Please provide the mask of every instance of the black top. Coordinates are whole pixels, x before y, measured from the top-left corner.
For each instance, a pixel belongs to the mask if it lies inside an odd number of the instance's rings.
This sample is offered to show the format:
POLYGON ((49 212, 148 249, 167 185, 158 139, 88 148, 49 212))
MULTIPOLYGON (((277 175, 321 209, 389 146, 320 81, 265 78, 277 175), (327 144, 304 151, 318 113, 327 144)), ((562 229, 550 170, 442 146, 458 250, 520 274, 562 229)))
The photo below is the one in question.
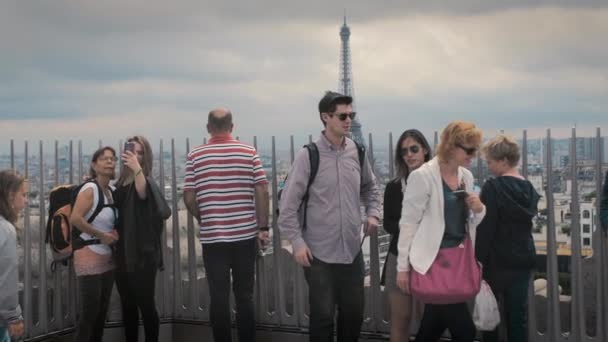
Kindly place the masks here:
POLYGON ((445 228, 443 237, 441 243, 440 248, 448 248, 458 246, 464 239, 466 235, 466 230, 465 226, 466 221, 467 209, 464 200, 455 195, 446 183, 442 181, 443 185, 444 205, 444 216, 445 228))
POLYGON ((159 211, 154 201, 149 184, 146 186, 147 196, 144 200, 140 199, 135 188, 134 184, 118 187, 114 192, 114 198, 119 212, 119 216, 116 227, 120 238, 116 246, 116 258, 118 270, 132 272, 143 265, 145 261, 149 262, 151 261, 162 268, 162 254, 160 240, 163 227, 163 220, 160 216, 159 211))
POLYGON ((527 270, 534 268, 536 252, 532 235, 532 219, 537 213, 537 206, 540 196, 529 181, 510 176, 502 176, 490 179, 484 184, 481 194, 481 201, 486 205, 486 215, 478 227, 475 246, 477 259, 484 265, 484 277, 489 277, 494 271, 527 270))
POLYGON ((389 247, 389 252, 397 256, 398 252, 397 246, 399 237, 399 223, 401 216, 403 197, 403 192, 401 179, 394 179, 387 183, 384 194, 384 205, 383 222, 384 230, 391 235, 391 239, 389 247))

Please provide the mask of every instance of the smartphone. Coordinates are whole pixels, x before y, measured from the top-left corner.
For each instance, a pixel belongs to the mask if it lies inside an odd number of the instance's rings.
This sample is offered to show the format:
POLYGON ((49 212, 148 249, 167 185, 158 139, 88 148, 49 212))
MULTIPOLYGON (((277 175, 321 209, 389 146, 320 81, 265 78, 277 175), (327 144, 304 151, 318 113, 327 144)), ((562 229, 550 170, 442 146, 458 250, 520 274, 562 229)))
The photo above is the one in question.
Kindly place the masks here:
POLYGON ((468 194, 465 190, 459 189, 457 190, 455 190, 452 192, 457 198, 462 199, 466 198, 468 195, 468 194))
POLYGON ((133 142, 125 142, 124 146, 124 150, 125 152, 127 151, 134 152, 134 149, 135 147, 133 142))

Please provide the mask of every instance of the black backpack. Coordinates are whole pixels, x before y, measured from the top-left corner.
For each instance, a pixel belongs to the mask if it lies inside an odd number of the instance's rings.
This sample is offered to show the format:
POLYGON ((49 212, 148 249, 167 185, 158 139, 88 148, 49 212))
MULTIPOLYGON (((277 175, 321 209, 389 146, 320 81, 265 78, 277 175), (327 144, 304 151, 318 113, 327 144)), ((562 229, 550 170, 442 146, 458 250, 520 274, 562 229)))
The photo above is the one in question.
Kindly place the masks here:
MULTIPOLYGON (((303 208, 303 219, 302 226, 304 230, 306 229, 307 215, 307 209, 309 197, 309 191, 312 184, 313 183, 319 168, 320 157, 318 148, 315 142, 311 142, 304 146, 308 151, 310 166, 310 172, 306 190, 299 208, 303 208)), ((365 146, 353 141, 355 143, 357 150, 361 173, 362 178, 363 169, 365 161, 365 146)), ((282 187, 278 193, 278 200, 280 201, 283 189, 282 187)), ((277 216, 279 215, 279 211, 278 206, 276 210, 277 216)), ((284 181, 286 181, 288 176, 287 175, 284 181)))
POLYGON ((49 195, 49 207, 45 242, 49 244, 53 257, 50 270, 55 271, 58 263, 67 265, 69 259, 73 256, 73 252, 85 246, 101 243, 99 239, 84 240, 80 237, 81 231, 76 227, 71 225, 70 220, 71 213, 78 194, 84 185, 91 182, 95 184, 98 192, 98 203, 87 222, 92 223, 105 206, 105 197, 101 189, 95 180, 90 180, 80 185, 61 185, 54 188, 49 195))

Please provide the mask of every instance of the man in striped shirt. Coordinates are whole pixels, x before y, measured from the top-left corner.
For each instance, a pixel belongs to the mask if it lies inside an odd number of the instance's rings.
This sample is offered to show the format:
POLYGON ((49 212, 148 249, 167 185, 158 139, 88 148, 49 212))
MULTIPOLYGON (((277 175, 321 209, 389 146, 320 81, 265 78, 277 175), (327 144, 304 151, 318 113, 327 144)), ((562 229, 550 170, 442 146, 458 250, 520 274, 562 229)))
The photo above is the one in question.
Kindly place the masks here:
POLYGON ((236 317, 239 341, 255 341, 255 328, 253 295, 257 241, 263 246, 268 242, 268 225, 269 207, 268 182, 255 148, 235 140, 231 135, 233 128, 232 115, 229 110, 221 108, 210 111, 208 118, 207 129, 211 136, 209 142, 193 149, 187 156, 184 192, 184 201, 190 214, 196 218, 199 224, 204 263, 210 292, 210 317, 215 342, 232 341, 229 299, 231 269, 237 309, 236 317))

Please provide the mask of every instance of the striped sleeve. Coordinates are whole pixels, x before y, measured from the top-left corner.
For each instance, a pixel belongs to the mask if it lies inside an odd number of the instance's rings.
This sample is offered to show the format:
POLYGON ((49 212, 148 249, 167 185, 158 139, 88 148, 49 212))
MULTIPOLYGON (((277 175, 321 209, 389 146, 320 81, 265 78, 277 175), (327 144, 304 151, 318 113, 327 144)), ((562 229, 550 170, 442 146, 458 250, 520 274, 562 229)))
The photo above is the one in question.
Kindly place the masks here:
POLYGON ((263 166, 259 157, 259 156, 255 150, 253 152, 253 172, 254 184, 266 184, 268 183, 263 166))
POLYGON ((185 176, 185 180, 184 184, 183 191, 195 191, 195 175, 193 163, 192 158, 192 153, 189 153, 187 157, 186 164, 185 176))

